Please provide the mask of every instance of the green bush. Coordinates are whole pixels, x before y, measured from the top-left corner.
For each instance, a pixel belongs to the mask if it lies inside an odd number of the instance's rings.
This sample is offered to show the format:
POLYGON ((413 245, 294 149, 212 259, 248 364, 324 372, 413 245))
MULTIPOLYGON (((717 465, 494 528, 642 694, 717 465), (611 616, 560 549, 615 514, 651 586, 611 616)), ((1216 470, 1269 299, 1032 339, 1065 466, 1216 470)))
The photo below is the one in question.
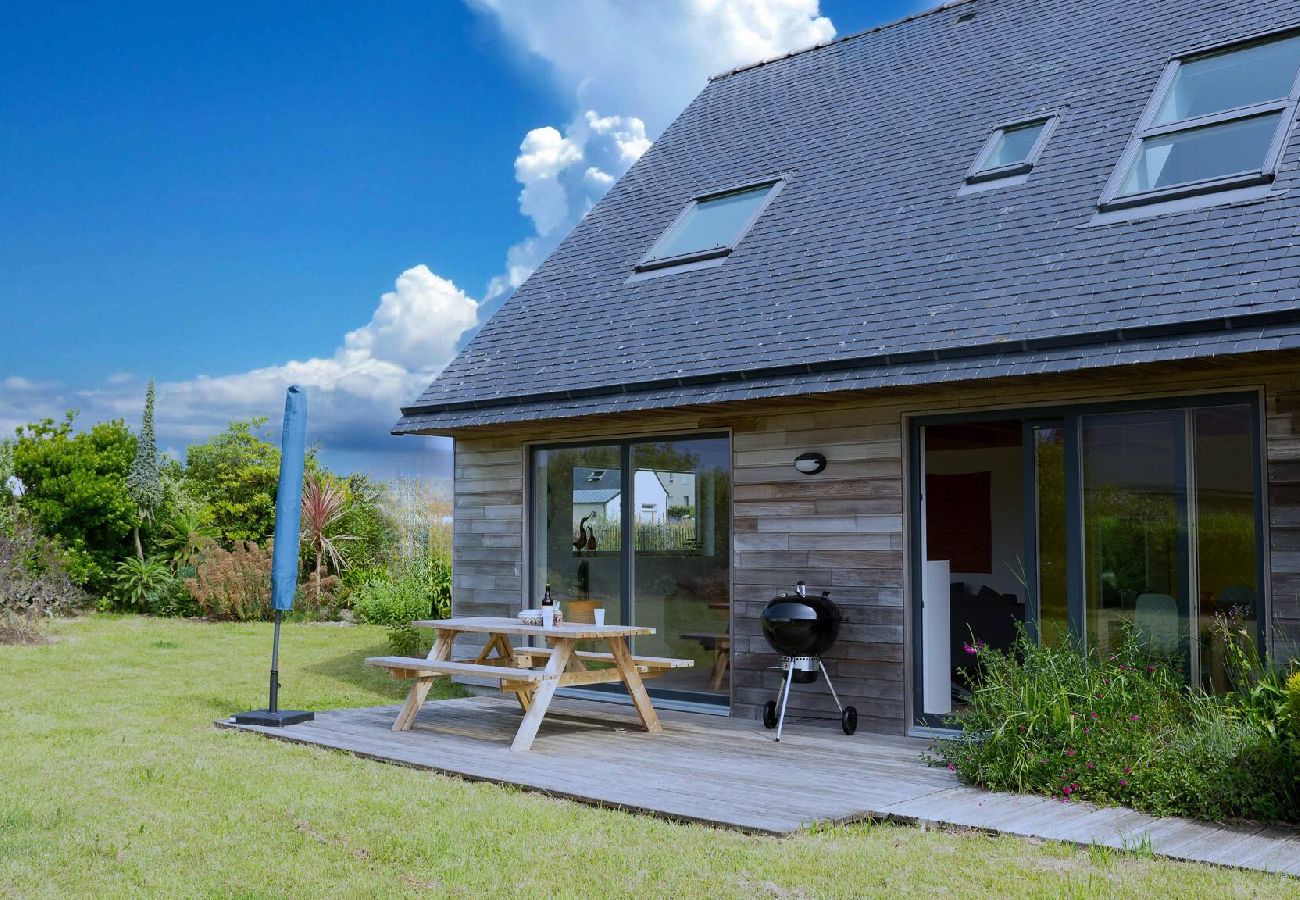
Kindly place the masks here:
POLYGON ((408 624, 414 620, 430 616, 432 598, 425 585, 419 578, 399 577, 392 580, 372 580, 355 589, 351 595, 353 611, 361 622, 392 627, 408 624))
POLYGON ((1300 671, 1295 671, 1286 682, 1292 741, 1293 755, 1296 759, 1298 768, 1300 765, 1300 671))
POLYGON ((1022 636, 1009 654, 979 645, 967 648, 977 673, 971 704, 954 719, 965 730, 962 737, 936 743, 935 754, 964 780, 990 789, 1043 794, 1065 801, 1085 800, 1101 804, 1122 804, 1156 814, 1176 814, 1215 820, 1236 819, 1288 821, 1300 820, 1300 791, 1297 787, 1296 767, 1276 729, 1242 702, 1239 694, 1213 697, 1185 689, 1180 675, 1165 663, 1148 657, 1130 636, 1118 653, 1101 660, 1074 645, 1042 646, 1022 636))

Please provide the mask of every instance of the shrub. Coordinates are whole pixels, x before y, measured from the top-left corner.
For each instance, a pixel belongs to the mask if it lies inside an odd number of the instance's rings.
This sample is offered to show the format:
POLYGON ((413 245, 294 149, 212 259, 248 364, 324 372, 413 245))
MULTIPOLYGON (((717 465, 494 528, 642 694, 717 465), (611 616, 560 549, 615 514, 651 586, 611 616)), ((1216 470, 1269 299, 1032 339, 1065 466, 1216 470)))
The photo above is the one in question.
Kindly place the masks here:
POLYGON ((1292 736, 1292 749, 1298 765, 1300 765, 1300 669, 1291 675, 1286 684, 1287 688, 1288 706, 1292 736))
POLYGON ((195 577, 185 580, 186 589, 204 614, 214 618, 245 620, 263 620, 271 618, 271 572, 272 550, 270 541, 263 547, 251 541, 239 542, 229 551, 217 546, 210 546, 201 551, 197 560, 195 577))
POLYGON ((117 605, 128 610, 146 613, 151 612, 166 594, 172 591, 175 579, 165 562, 157 558, 141 559, 130 557, 117 563, 112 580, 113 590, 117 605))
POLYGON ((971 703, 955 720, 966 729, 963 737, 936 743, 935 754, 968 782, 994 789, 1051 795, 1065 801, 1086 800, 1104 804, 1122 803, 1154 814, 1178 814, 1210 819, 1292 820, 1300 816, 1294 766, 1276 732, 1235 695, 1213 697, 1185 689, 1180 675, 1165 663, 1148 657, 1131 635, 1117 653, 1104 659, 1081 651, 1077 645, 1041 646, 1022 635, 1010 654, 981 646, 967 648, 978 668, 971 703))
POLYGON ((394 627, 408 624, 414 620, 428 617, 431 610, 431 595, 422 579, 408 575, 400 575, 395 580, 373 580, 362 585, 351 594, 353 610, 359 620, 365 623, 394 627))
POLYGON ((42 625, 45 620, 86 605, 90 599, 71 579, 53 541, 43 538, 29 523, 18 517, 11 522, 7 532, 0 532, 0 643, 36 642, 42 640, 42 625))

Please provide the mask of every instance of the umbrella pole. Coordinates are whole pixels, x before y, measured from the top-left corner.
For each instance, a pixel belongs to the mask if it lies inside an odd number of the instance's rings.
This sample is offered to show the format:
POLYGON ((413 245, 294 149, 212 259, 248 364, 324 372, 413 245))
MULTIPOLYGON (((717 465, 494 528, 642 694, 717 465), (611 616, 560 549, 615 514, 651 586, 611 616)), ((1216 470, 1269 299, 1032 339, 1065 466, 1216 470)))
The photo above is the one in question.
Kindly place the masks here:
POLYGON ((278 690, 279 686, 278 675, 278 652, 282 614, 281 610, 277 609, 274 612, 274 625, 273 648, 271 665, 269 698, 268 711, 273 714, 278 712, 278 690))

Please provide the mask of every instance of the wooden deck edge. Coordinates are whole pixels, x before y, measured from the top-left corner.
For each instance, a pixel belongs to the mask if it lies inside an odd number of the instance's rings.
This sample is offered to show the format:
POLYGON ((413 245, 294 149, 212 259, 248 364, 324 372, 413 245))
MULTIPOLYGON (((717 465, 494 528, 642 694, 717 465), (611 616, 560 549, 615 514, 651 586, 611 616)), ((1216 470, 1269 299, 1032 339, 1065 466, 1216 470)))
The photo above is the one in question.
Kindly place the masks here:
POLYGON ((329 746, 310 739, 276 729, 266 729, 236 724, 225 719, 217 719, 212 723, 219 729, 257 734, 271 739, 349 755, 386 764, 428 772, 473 783, 483 783, 512 788, 543 796, 578 803, 595 808, 619 811, 684 824, 694 824, 752 835, 780 838, 788 837, 806 831, 820 823, 806 823, 787 830, 774 830, 737 823, 671 813, 657 809, 626 804, 611 803, 577 794, 545 788, 508 779, 477 775, 431 765, 386 757, 364 751, 329 746))
MULTIPOLYGON (((891 812, 889 807, 865 810, 848 815, 805 822, 789 829, 777 830, 725 821, 672 813, 657 809, 629 804, 612 803, 565 791, 559 791, 504 778, 470 774, 429 764, 411 762, 353 749, 334 747, 284 730, 235 724, 227 719, 217 719, 212 723, 219 729, 259 734, 271 739, 347 754, 355 757, 433 773, 463 781, 507 786, 543 796, 578 803, 595 808, 615 810, 672 822, 691 824, 768 837, 785 838, 825 827, 842 827, 870 822, 883 822, 909 827, 932 828, 952 833, 970 833, 1054 842, 1086 849, 1096 846, 1104 846, 1116 852, 1135 855, 1145 853, 1125 843, 1123 833, 1103 841, 1052 837, 988 826, 974 825, 909 813, 891 812)), ((1247 866, 1198 858, 1180 850, 1166 852, 1152 847, 1149 854, 1158 857, 1237 871, 1255 871, 1300 880, 1300 875, 1271 866, 1247 866)), ((1004 795, 988 792, 992 796, 1036 796, 1032 795, 1004 795)), ((1161 821, 1160 817, 1151 816, 1153 823, 1161 821)), ((1212 828, 1215 823, 1198 823, 1212 828)), ((949 789, 940 789, 931 793, 937 794, 949 789)), ((1142 833, 1134 832, 1139 841, 1142 833)))

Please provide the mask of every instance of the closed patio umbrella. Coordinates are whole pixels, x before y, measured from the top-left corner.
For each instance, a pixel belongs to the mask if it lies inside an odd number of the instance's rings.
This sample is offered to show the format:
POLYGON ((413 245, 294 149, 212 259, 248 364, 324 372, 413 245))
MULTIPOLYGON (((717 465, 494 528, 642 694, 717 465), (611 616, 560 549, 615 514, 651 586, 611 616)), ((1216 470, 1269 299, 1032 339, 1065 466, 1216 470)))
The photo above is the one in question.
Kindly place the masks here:
POLYGON ((274 613, 274 631, 268 708, 236 714, 233 718, 236 723, 281 727, 314 719, 314 714, 306 711, 278 709, 278 655, 282 612, 291 609, 296 591, 299 562, 301 499, 305 459, 306 395, 301 386, 293 385, 287 391, 282 435, 281 458, 277 491, 272 570, 272 602, 274 613))

